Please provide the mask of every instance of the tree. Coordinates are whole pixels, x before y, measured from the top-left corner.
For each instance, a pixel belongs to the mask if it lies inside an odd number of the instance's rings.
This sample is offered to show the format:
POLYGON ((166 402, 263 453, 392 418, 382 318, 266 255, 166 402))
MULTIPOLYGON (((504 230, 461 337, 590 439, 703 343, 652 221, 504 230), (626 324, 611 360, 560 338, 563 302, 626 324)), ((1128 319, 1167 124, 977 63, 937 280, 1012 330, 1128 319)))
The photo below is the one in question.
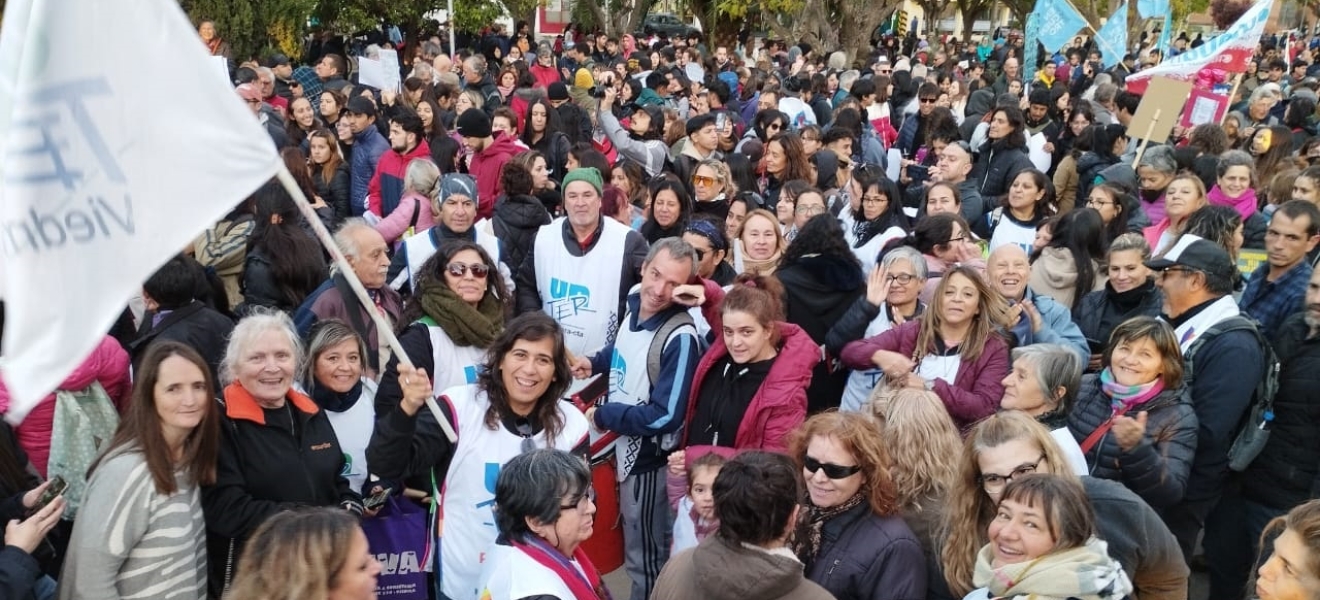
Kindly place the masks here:
POLYGON ((976 19, 994 6, 994 0, 954 0, 954 4, 957 8, 961 16, 963 24, 963 43, 970 44, 976 19))
POLYGON ((714 0, 716 16, 735 22, 751 19, 759 14, 766 27, 775 38, 808 43, 821 52, 844 51, 851 63, 859 51, 866 52, 870 45, 871 35, 896 5, 897 0, 883 0, 876 2, 869 0, 714 0))
POLYGON ((917 3, 922 9, 925 16, 925 29, 928 36, 933 36, 937 34, 938 30, 938 25, 941 17, 952 3, 952 0, 918 0, 917 3))
POLYGON ((277 50, 293 57, 301 54, 301 32, 307 16, 314 10, 317 0, 180 0, 180 5, 195 25, 204 20, 214 21, 219 35, 229 43, 235 62, 263 57, 277 50))

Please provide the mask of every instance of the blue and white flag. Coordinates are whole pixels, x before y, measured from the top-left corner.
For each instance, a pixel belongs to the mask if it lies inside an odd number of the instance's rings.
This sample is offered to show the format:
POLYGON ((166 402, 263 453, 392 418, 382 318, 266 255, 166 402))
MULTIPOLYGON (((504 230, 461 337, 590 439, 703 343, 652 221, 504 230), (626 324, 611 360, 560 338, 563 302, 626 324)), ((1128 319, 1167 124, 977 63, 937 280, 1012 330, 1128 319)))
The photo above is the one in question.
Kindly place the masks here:
POLYGON ((1102 53, 1102 62, 1105 67, 1110 67, 1118 63, 1127 52, 1127 19, 1129 4, 1125 1, 1108 19, 1097 33, 1095 39, 1102 53))
MULTIPOLYGON (((1079 31, 1087 26, 1088 22, 1072 5, 1068 0, 1040 0, 1032 14, 1037 18, 1037 38, 1045 48, 1045 52, 1051 54, 1066 45, 1079 31)), ((1026 38, 1028 45, 1033 44, 1031 35, 1027 34, 1026 38)), ((1033 61, 1030 69, 1036 68, 1033 61)), ((1028 26, 1031 20, 1029 16, 1028 26)))
POLYGON ((0 370, 12 399, 5 419, 17 424, 41 398, 50 393, 94 349, 145 278, 274 174, 280 163, 268 134, 228 83, 216 75, 207 52, 175 0, 134 0, 130 2, 71 0, 9 0, 0 31, 0 275, 0 296, 7 302, 4 347, 0 351, 0 370))

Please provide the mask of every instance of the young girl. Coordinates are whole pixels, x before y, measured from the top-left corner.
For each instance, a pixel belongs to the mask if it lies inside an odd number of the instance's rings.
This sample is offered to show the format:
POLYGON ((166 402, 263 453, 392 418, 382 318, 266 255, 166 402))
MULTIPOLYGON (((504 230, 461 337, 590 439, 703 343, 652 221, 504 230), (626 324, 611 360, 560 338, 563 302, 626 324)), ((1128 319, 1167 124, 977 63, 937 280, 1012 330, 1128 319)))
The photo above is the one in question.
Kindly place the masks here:
POLYGON ((994 517, 988 527, 989 543, 978 552, 973 580, 977 588, 965 600, 998 599, 1040 599, 1119 600, 1132 591, 1132 585, 1122 567, 1107 554, 1106 543, 1096 538, 1095 516, 1080 483, 1056 475, 1030 473, 1012 478, 1003 491, 994 517))
POLYGON ((727 459, 724 453, 712 448, 708 452, 699 455, 688 465, 686 493, 683 493, 682 477, 671 474, 669 488, 671 505, 676 507, 676 512, 673 529, 673 544, 671 555, 696 546, 720 526, 714 510, 713 485, 716 477, 727 459))

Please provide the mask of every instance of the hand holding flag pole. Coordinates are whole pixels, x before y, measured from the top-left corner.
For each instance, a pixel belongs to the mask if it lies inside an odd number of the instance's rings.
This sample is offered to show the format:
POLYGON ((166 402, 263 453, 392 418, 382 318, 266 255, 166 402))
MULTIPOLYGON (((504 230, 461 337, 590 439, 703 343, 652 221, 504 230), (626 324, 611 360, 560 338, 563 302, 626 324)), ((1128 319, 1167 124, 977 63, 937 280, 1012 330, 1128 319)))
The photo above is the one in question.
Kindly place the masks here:
MULTIPOLYGON (((363 306, 370 307, 368 311, 376 327, 377 335, 381 337, 380 342, 387 343, 393 353, 402 364, 412 367, 410 360, 392 329, 378 310, 370 309, 374 304, 362 283, 320 219, 292 175, 281 160, 276 176, 279 181, 291 195, 305 219, 313 230, 317 238, 331 255, 333 260, 363 306)), ((457 435, 451 424, 441 411, 433 396, 429 394, 426 399, 426 405, 450 442, 457 442, 457 435)))

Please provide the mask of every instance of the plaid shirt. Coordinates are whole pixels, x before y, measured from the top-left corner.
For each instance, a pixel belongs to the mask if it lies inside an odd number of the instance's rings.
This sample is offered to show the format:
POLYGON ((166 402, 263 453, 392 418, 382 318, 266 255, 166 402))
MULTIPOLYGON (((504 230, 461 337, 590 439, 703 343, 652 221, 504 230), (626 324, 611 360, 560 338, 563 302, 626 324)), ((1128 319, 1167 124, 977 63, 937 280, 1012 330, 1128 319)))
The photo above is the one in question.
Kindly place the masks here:
POLYGON ((1272 339, 1278 328, 1286 318, 1303 307, 1305 295, 1313 269, 1307 260, 1303 260, 1274 282, 1267 281, 1270 266, 1268 263, 1260 265, 1250 278, 1239 301, 1240 308, 1261 324, 1260 332, 1267 339, 1272 339))

